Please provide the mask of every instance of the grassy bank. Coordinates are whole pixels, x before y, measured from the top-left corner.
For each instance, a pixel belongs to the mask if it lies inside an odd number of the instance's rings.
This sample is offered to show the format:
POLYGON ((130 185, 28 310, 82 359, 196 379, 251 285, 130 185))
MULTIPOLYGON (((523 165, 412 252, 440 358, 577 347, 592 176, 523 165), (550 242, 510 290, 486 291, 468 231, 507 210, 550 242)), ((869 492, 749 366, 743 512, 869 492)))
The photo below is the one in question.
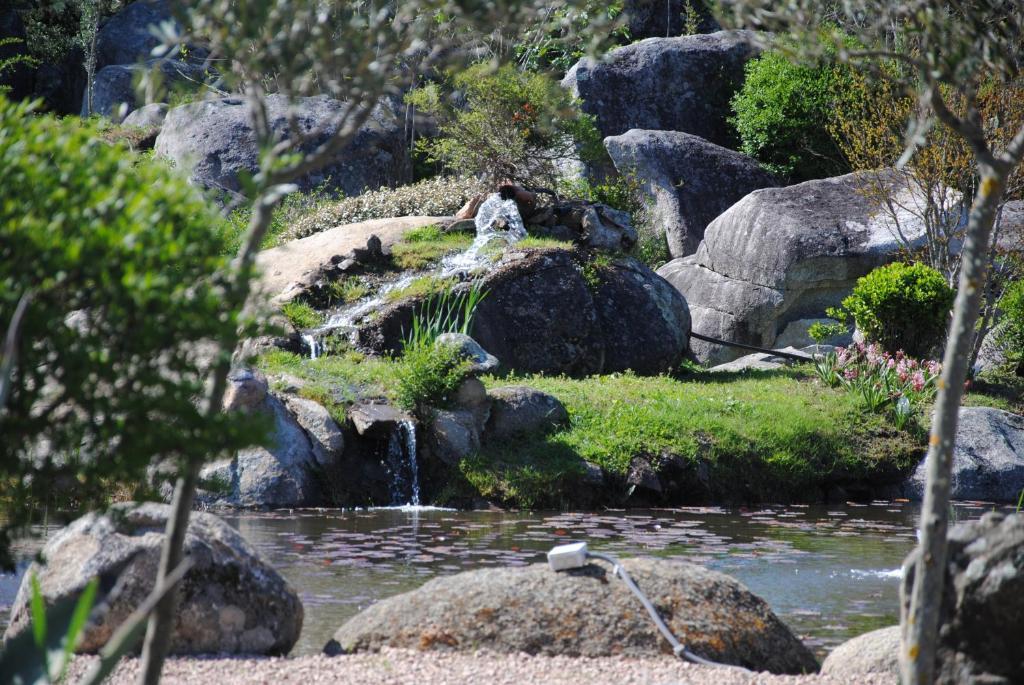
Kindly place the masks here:
MULTIPOLYGON (((553 394, 565 404, 571 418, 568 427, 553 434, 486 446, 481 453, 460 465, 465 479, 485 497, 520 506, 556 506, 573 502, 586 461, 601 467, 607 473, 622 478, 622 501, 630 494, 625 479, 634 457, 644 457, 656 468, 682 468, 694 483, 684 489, 691 499, 713 501, 803 501, 819 499, 826 487, 893 481, 915 464, 924 445, 923 434, 895 431, 882 417, 863 413, 848 394, 822 386, 807 369, 727 374, 700 373, 690 378, 657 377, 648 378, 619 374, 582 379, 531 377, 514 380, 553 394)), ((488 385, 506 384, 510 379, 487 379, 488 385)))

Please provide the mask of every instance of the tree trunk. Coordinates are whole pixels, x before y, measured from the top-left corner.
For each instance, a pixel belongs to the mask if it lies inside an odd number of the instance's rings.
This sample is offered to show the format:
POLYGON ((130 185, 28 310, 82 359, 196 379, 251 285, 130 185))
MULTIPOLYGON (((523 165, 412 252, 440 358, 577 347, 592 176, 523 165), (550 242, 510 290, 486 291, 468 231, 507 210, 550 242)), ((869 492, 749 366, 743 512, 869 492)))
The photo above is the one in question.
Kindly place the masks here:
MULTIPOLYGON (((176 482, 171 515, 168 519, 156 585, 161 586, 182 560, 184 540, 192 507, 202 459, 193 457, 186 462, 183 473, 176 482)), ((242 307, 248 297, 254 262, 258 248, 271 223, 273 208, 280 196, 275 192, 269 197, 261 196, 255 201, 246 237, 235 259, 236 276, 225 297, 230 311, 242 307)), ((138 682, 142 685, 157 685, 168 652, 177 606, 177 590, 172 588, 159 602, 149 620, 143 648, 138 682)), ((231 357, 239 340, 236 334, 232 339, 220 341, 220 358, 213 369, 206 411, 211 416, 221 411, 231 365, 231 357)))
POLYGON ((910 596, 903 602, 900 659, 903 685, 930 685, 934 680, 939 614, 946 570, 948 514, 951 489, 952 456, 957 428, 958 413, 968 369, 975 327, 985 286, 991 231, 1004 188, 1006 175, 982 165, 979 175, 982 181, 970 213, 959 278, 959 285, 936 398, 926 463, 927 481, 920 520, 919 549, 910 596))

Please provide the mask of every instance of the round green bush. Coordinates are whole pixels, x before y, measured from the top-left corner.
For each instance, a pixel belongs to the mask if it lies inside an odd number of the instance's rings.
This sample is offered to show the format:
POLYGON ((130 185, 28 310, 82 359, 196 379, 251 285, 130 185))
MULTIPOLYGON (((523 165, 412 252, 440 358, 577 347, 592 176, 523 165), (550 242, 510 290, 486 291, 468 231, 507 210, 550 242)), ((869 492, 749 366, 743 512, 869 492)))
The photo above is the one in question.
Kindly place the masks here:
POLYGON ((157 457, 211 456, 248 442, 234 417, 207 417, 197 399, 202 397, 209 357, 199 352, 215 340, 234 341, 239 315, 225 303, 223 280, 229 270, 218 216, 181 175, 164 164, 138 157, 122 146, 105 143, 92 124, 38 114, 27 104, 13 104, 0 96, 0 307, 0 334, 9 330, 20 300, 28 302, 12 357, 0 350, 0 371, 9 366, 10 392, 0 414, 0 481, 6 487, 0 529, 0 554, 5 526, 16 525, 32 503, 82 507, 100 504, 116 484, 141 483, 146 467, 157 457), (55 488, 57 482, 76 486, 55 488))
POLYGON ((841 95, 849 81, 849 67, 825 64, 812 66, 796 64, 779 52, 770 51, 747 63, 744 85, 732 99, 733 116, 731 120, 741 140, 741 150, 761 162, 766 168, 794 182, 839 175, 851 170, 829 128, 836 98, 841 95))
POLYGON ((949 314, 955 294, 939 271, 923 264, 906 264, 897 262, 880 267, 858 279, 852 294, 843 300, 842 307, 852 317, 867 340, 878 343, 892 354, 900 350, 911 356, 921 358, 931 354, 947 331, 949 314))

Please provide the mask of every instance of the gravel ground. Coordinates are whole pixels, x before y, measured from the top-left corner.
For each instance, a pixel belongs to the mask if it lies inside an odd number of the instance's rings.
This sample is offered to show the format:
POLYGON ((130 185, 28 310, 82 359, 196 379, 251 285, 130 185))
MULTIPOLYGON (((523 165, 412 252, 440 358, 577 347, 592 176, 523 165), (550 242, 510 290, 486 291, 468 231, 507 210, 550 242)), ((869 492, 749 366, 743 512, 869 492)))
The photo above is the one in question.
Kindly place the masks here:
MULTIPOLYGON (((680 662, 670 657, 641 659, 612 657, 590 659, 485 653, 463 654, 386 649, 381 652, 332 657, 318 656, 273 659, 187 658, 169 659, 164 670, 163 684, 192 683, 223 685, 258 683, 278 685, 311 685, 315 683, 350 683, 362 685, 441 685, 470 683, 488 685, 597 685, 604 683, 619 685, 849 685, 845 681, 821 676, 780 676, 729 669, 719 669, 680 662)), ((138 660, 128 659, 119 666, 109 682, 117 684, 133 684, 138 670, 138 660)), ((93 657, 79 657, 71 667, 71 683, 91 665, 93 657)), ((882 685, 887 680, 860 680, 858 685, 882 685)))

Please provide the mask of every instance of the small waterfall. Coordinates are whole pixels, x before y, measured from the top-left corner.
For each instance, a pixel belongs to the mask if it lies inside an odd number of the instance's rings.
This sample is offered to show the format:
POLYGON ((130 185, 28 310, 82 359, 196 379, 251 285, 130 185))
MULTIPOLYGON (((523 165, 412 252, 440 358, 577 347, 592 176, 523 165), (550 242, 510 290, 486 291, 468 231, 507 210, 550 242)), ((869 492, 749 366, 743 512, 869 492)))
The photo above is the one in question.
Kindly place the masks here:
MULTIPOLYGON (((511 199, 506 200, 496 193, 489 196, 481 205, 475 219, 476 237, 470 247, 464 251, 444 259, 434 275, 441 279, 457 277, 462 278, 492 265, 492 256, 526 237, 527 232, 515 201, 511 199)), ((347 307, 332 314, 323 326, 302 335, 302 339, 310 350, 311 360, 324 352, 318 339, 334 330, 354 331, 359 321, 385 304, 390 293, 404 289, 422 273, 404 276, 381 289, 374 295, 353 306, 347 307)))
POLYGON ((315 361, 318 357, 318 354, 320 350, 319 342, 314 335, 310 333, 302 334, 301 338, 308 347, 310 351, 310 359, 315 361))
POLYGON ((391 474, 392 479, 390 487, 391 504, 420 506, 420 498, 417 456, 416 425, 413 421, 406 419, 399 422, 389 438, 387 448, 386 465, 391 474))

